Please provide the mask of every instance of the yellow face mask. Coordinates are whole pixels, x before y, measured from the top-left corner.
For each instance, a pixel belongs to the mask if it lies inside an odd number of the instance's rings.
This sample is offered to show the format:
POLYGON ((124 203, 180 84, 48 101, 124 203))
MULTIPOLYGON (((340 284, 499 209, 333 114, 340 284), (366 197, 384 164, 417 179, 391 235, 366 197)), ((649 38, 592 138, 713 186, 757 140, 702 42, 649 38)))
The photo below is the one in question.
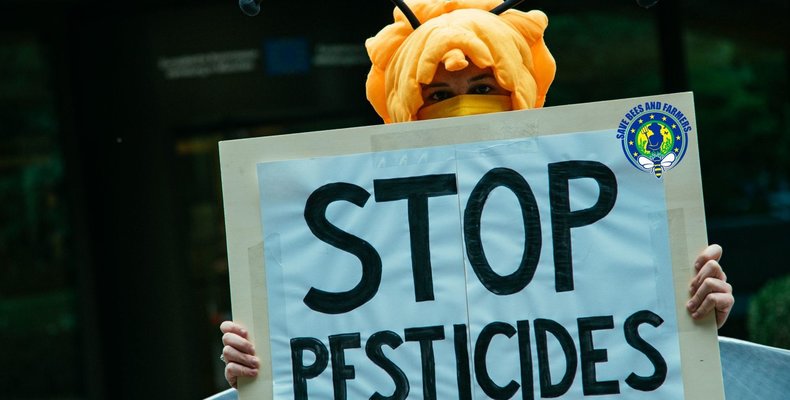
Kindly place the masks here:
POLYGON ((472 115, 497 112, 508 111, 512 110, 511 97, 504 95, 479 95, 468 94, 456 96, 422 108, 418 112, 416 117, 420 120, 424 120, 451 117, 472 115))

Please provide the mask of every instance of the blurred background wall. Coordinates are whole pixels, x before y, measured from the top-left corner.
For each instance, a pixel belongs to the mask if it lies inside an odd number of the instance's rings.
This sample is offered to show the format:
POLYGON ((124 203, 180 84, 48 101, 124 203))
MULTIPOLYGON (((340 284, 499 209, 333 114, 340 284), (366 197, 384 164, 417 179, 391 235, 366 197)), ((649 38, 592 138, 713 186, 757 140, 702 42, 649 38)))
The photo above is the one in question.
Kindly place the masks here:
MULTIPOLYGON (((233 0, 140 0, 133 2, 77 0, 0 0, 0 355, 0 399, 197 399, 225 389, 220 354, 219 322, 231 318, 217 149, 218 140, 375 124, 380 122, 364 98, 364 82, 369 65, 362 43, 391 20, 392 5, 386 0, 277 2, 265 0, 259 17, 244 17, 233 0)), ((545 36, 559 69, 546 106, 692 90, 695 96, 709 239, 725 247, 723 264, 736 292, 736 308, 720 334, 750 340, 754 330, 766 331, 759 318, 747 325, 750 301, 766 284, 790 273, 786 253, 790 245, 790 109, 789 92, 787 0, 696 2, 663 1, 647 10, 632 1, 608 0, 593 2, 550 0, 524 2, 519 9, 543 9, 551 19, 545 36)))

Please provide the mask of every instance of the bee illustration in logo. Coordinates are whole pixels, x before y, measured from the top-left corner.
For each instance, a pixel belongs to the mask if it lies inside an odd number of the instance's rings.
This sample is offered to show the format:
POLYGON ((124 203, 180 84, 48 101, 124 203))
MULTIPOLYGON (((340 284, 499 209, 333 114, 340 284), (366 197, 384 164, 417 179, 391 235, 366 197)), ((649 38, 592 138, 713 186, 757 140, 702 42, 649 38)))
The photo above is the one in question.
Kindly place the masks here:
POLYGON ((662 159, 657 157, 651 160, 643 156, 638 157, 637 161, 644 169, 648 170, 652 169, 656 177, 656 178, 660 179, 663 173, 663 168, 669 168, 674 162, 676 158, 675 153, 669 153, 662 159))

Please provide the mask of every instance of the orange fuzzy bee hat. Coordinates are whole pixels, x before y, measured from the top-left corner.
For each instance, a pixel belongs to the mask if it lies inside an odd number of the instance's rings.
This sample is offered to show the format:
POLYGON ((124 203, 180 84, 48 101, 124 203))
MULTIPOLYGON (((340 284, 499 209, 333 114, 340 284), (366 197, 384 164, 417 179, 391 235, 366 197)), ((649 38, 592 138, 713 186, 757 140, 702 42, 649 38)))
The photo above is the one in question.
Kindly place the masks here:
POLYGON ((394 10, 394 22, 366 41, 366 46, 372 65, 366 84, 367 98, 386 123, 417 120, 416 115, 422 105, 421 84, 430 84, 439 64, 443 63, 447 71, 458 71, 466 68, 470 61, 482 69, 491 67, 499 85, 511 92, 512 110, 542 107, 546 94, 555 74, 556 64, 543 40, 543 34, 548 24, 548 17, 541 11, 522 12, 517 10, 508 10, 499 15, 495 8, 504 4, 499 0, 410 0, 407 7, 400 7, 394 10))

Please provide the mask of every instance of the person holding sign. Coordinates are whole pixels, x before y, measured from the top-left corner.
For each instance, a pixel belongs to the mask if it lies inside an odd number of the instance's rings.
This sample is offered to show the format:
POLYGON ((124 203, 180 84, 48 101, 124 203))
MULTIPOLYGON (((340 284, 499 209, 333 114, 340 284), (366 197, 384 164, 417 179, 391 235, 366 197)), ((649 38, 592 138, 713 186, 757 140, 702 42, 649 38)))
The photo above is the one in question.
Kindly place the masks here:
MULTIPOLYGON (((385 123, 392 123, 542 107, 549 87, 554 78, 556 64, 543 40, 543 34, 548 24, 547 16, 539 11, 523 12, 509 9, 521 1, 475 0, 413 0, 408 6, 396 0, 395 21, 365 42, 372 64, 366 85, 367 97, 385 123)), ((690 299, 685 307, 693 319, 700 319, 714 313, 718 328, 724 324, 734 303, 732 290, 719 263, 722 253, 721 246, 711 245, 704 249, 695 261, 696 274, 689 286, 690 299)), ((231 321, 224 321, 220 328, 223 333, 223 359, 226 363, 225 378, 235 388, 239 377, 256 377, 260 363, 246 330, 240 325, 231 321)))

